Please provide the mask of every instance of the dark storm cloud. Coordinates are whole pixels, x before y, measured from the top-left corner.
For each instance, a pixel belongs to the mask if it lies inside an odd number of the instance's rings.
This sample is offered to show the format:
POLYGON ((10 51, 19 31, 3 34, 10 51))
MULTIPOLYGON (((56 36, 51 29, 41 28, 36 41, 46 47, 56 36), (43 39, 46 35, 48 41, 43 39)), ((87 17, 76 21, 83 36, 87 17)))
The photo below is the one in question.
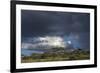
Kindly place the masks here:
POLYGON ((38 36, 53 35, 69 35, 71 32, 76 33, 88 32, 90 31, 90 27, 89 29, 90 26, 89 24, 90 24, 89 20, 90 20, 89 14, 87 13, 80 13, 64 12, 57 12, 43 11, 39 11, 27 10, 23 10, 21 11, 22 27, 22 36, 25 37, 33 37, 38 36))
POLYGON ((56 12, 46 11, 42 11, 26 10, 22 10, 21 13, 21 22, 22 42, 28 42, 30 38, 33 42, 35 37, 36 38, 40 36, 40 37, 51 36, 60 36, 66 41, 70 41, 68 40, 72 41, 72 42, 75 47, 79 47, 89 49, 90 47, 90 17, 89 13, 83 13, 67 12, 56 12))

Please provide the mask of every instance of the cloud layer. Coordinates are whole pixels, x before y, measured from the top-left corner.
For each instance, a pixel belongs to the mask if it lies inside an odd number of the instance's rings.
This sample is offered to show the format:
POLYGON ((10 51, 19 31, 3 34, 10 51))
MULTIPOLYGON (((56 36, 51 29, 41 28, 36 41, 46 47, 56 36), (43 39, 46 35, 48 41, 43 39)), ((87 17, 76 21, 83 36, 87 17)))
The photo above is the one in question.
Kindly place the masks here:
POLYGON ((49 44, 49 47, 51 42, 52 43, 51 46, 53 45, 62 44, 62 46, 66 46, 65 45, 61 43, 62 42, 64 42, 63 43, 68 41, 72 43, 74 47, 84 48, 89 49, 90 47, 90 14, 88 13, 84 13, 68 12, 64 12, 48 11, 43 11, 27 10, 22 10, 21 13, 21 34, 22 48, 26 48, 29 47, 27 48, 35 47, 40 45, 40 49, 42 44, 43 47, 43 45, 47 45, 49 44), (44 41, 42 40, 48 41, 47 39, 51 40, 49 42, 49 43, 46 42, 40 42, 40 40, 44 41), (59 42, 57 44, 57 41, 62 41, 61 42, 59 42), (53 42, 54 40, 56 43, 53 42), (57 36, 56 37, 56 38, 53 37, 57 36), (49 37, 46 37, 47 36, 49 37))
POLYGON ((21 48, 26 49, 43 49, 41 48, 47 49, 51 49, 53 47, 66 47, 67 45, 61 37, 53 36, 47 36, 45 37, 38 37, 33 40, 35 41, 31 41, 32 39, 29 41, 31 42, 22 43, 22 44, 21 48))
POLYGON ((22 37, 30 37, 34 36, 32 37, 39 36, 57 36, 62 35, 62 36, 67 34, 68 36, 71 32, 76 33, 80 33, 89 32, 90 30, 90 17, 89 13, 83 13, 67 12, 61 12, 45 11, 41 11, 27 10, 23 10, 21 11, 22 23, 22 37))

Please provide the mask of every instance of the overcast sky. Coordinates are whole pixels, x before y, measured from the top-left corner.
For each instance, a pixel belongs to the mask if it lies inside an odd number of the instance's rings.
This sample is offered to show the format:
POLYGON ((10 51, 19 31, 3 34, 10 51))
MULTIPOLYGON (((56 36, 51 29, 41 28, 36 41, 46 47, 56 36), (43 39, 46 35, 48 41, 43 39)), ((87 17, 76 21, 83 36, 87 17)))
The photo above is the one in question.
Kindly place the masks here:
POLYGON ((58 12, 46 11, 42 11, 26 10, 22 10, 21 13, 21 25, 22 39, 23 42, 23 39, 34 37, 38 37, 53 36, 59 36, 65 39, 65 41, 69 41, 70 40, 74 42, 74 44, 79 45, 81 47, 85 48, 89 48, 90 40, 89 41, 90 37, 89 39, 90 35, 90 17, 89 13, 78 13, 72 12, 74 13, 70 12, 58 12))

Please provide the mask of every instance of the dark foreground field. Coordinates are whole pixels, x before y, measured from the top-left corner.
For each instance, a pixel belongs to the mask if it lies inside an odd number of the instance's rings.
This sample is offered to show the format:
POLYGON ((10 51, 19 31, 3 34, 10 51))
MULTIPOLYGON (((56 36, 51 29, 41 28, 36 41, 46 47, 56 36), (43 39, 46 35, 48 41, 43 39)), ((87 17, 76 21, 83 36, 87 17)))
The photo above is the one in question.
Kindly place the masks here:
POLYGON ((26 63, 37 62, 42 62, 55 61, 64 61, 77 60, 85 60, 90 59, 90 52, 88 51, 86 51, 78 49, 77 50, 71 51, 70 52, 62 50, 58 51, 51 51, 53 52, 49 51, 50 52, 45 52, 42 54, 40 54, 34 53, 29 56, 26 56, 22 55, 21 60, 22 63, 26 63))

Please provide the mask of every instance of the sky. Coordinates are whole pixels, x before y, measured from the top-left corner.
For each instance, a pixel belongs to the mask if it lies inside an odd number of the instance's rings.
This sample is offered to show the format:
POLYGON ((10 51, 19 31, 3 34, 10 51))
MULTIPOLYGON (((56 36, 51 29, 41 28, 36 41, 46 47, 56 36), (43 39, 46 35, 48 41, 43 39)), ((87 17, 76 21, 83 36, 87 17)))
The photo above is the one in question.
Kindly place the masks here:
POLYGON ((63 42, 65 42, 71 44, 76 48, 78 48, 89 49, 90 47, 90 14, 88 13, 83 13, 67 12, 45 11, 27 10, 21 10, 21 38, 22 44, 25 43, 29 44, 33 43, 33 42, 41 37, 42 38, 48 37, 51 38, 56 36, 57 37, 62 38, 63 42))

